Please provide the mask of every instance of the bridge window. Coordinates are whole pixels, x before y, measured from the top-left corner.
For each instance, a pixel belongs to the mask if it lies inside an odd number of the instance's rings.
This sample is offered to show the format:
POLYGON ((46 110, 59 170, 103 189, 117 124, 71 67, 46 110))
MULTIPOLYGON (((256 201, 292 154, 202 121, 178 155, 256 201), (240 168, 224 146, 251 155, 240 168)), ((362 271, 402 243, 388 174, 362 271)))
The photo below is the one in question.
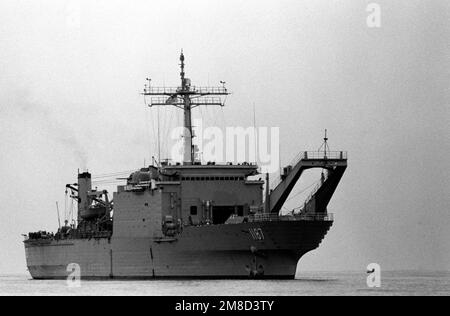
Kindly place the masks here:
POLYGON ((190 215, 197 215, 197 206, 191 206, 190 209, 190 215))

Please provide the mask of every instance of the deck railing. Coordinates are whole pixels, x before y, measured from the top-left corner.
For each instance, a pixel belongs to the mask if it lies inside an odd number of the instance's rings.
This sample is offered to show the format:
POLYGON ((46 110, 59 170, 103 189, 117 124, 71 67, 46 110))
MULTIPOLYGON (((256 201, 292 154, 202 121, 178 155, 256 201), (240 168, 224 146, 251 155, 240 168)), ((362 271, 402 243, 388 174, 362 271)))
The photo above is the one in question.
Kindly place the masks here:
POLYGON ((249 222, 255 222, 278 221, 334 221, 334 217, 332 213, 317 213, 313 214, 301 214, 289 215, 267 214, 255 214, 248 217, 249 222))
MULTIPOLYGON (((195 86, 190 86, 189 88, 183 91, 184 92, 189 92, 193 94, 197 94, 220 95, 228 94, 228 90, 224 87, 215 87, 195 86)), ((144 90, 144 94, 153 95, 174 95, 182 92, 181 88, 182 87, 155 87, 151 86, 153 87, 148 87, 144 90)))
POLYGON ((290 165, 293 166, 297 164, 300 160, 318 160, 316 159, 325 160, 346 160, 347 158, 347 152, 345 151, 326 151, 328 152, 320 151, 305 151, 298 153, 296 157, 291 161, 290 165))
POLYGON ((54 234, 54 233, 39 232, 35 233, 29 233, 28 235, 24 235, 25 241, 49 240, 59 240, 82 239, 90 239, 95 238, 93 239, 104 238, 111 238, 112 234, 112 231, 106 231, 84 232, 73 231, 66 235, 62 235, 58 233, 54 234))

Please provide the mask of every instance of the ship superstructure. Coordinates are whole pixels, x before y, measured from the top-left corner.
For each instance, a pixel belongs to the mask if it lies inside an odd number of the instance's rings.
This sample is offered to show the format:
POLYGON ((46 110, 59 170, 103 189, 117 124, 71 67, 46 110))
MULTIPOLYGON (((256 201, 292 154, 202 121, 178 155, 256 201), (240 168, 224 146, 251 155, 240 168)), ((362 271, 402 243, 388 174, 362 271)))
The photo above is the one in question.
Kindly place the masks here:
POLYGON ((191 110, 200 105, 214 105, 223 106, 223 97, 229 94, 224 84, 220 87, 195 87, 185 75, 184 56, 181 52, 181 86, 174 88, 152 87, 150 79, 142 94, 151 98, 150 106, 176 106, 184 112, 184 148, 183 161, 179 163, 159 162, 131 173, 124 185, 119 185, 111 201, 106 190, 92 189, 91 173, 87 172, 78 173, 78 183, 66 185, 66 189, 78 205, 77 223, 70 225, 66 223, 55 235, 42 232, 30 233, 25 241, 27 266, 33 278, 39 279, 56 278, 67 278, 67 265, 74 263, 79 265, 82 278, 197 278, 244 278, 249 277, 294 278, 298 260, 307 252, 316 249, 333 223, 333 217, 327 210, 327 206, 347 166, 347 152, 332 152, 328 150, 326 135, 324 141, 324 149, 312 152, 304 151, 288 166, 284 168, 278 183, 270 190, 267 175, 266 181, 254 178, 259 174, 259 168, 254 162, 220 164, 213 162, 203 163, 197 159, 193 138, 191 110), (300 207, 285 215, 281 215, 281 209, 304 171, 313 168, 319 168, 324 170, 319 184, 300 207))

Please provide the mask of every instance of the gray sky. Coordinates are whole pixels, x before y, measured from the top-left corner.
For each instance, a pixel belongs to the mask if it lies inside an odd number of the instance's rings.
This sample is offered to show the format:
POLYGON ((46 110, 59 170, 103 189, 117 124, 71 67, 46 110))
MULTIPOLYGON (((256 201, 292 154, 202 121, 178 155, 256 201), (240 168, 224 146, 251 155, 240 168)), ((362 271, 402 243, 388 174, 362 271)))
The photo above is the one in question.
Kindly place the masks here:
MULTIPOLYGON (((305 256, 298 267, 303 269, 326 270, 361 270, 372 262, 380 263, 382 269, 450 269, 449 156, 450 2, 446 0, 422 1, 376 1, 381 7, 381 28, 368 28, 366 6, 370 1, 331 0, 253 1, 110 1, 37 1, 2 0, 0 4, 0 168, 0 273, 26 272, 21 234, 41 229, 55 230, 57 224, 55 201, 64 209, 64 184, 75 181, 77 168, 87 167, 96 174, 134 169, 149 161, 156 144, 152 140, 152 116, 138 93, 149 75, 155 84, 178 85, 178 51, 185 49, 187 75, 198 85, 215 84, 224 79, 232 93, 224 110, 210 109, 194 115, 211 118, 226 117, 222 124, 237 126, 252 126, 253 102, 256 108, 258 126, 280 126, 282 161, 287 164, 299 151, 319 148, 324 128, 328 128, 331 149, 349 151, 349 166, 329 206, 329 211, 335 213, 335 223, 319 249, 305 256)), ((288 207, 296 206, 303 200, 295 200, 288 207)), ((299 183, 296 191, 309 183, 299 183)))

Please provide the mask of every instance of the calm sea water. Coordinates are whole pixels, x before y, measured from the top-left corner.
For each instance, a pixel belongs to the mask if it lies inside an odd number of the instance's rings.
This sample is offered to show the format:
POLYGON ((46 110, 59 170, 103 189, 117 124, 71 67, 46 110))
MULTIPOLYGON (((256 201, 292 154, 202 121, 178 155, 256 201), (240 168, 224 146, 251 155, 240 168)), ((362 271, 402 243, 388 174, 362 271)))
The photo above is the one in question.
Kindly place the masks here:
POLYGON ((269 280, 213 280, 191 281, 181 280, 159 281, 82 281, 80 288, 69 288, 65 281, 49 281, 31 280, 28 275, 0 275, 0 295, 141 295, 174 295, 178 296, 199 295, 203 296, 230 295, 236 296, 285 295, 289 296, 294 295, 450 295, 450 272, 382 272, 382 283, 380 288, 374 289, 368 288, 366 284, 366 273, 357 272, 304 272, 297 276, 297 280, 285 280, 281 281, 269 280))

